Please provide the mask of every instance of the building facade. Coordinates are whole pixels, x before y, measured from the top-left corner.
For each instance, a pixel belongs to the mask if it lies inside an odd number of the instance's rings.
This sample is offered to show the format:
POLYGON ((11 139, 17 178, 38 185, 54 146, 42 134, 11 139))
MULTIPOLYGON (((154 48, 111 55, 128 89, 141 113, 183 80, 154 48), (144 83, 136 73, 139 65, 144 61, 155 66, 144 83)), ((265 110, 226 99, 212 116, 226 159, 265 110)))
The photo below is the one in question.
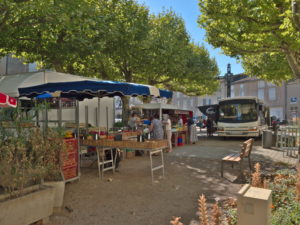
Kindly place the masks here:
POLYGON ((275 117, 281 120, 288 120, 287 116, 285 104, 287 96, 287 88, 285 83, 282 83, 279 87, 273 84, 257 78, 255 77, 248 77, 243 79, 233 82, 231 86, 231 97, 244 96, 255 96, 264 101, 264 102, 270 109, 270 115, 275 117))
POLYGON ((300 80, 292 80, 294 81, 290 81, 287 85, 287 95, 286 108, 287 118, 289 118, 289 120, 296 121, 297 118, 300 118, 300 111, 299 113, 300 107, 300 80))
POLYGON ((11 55, 8 55, 0 59, 0 75, 6 75, 22 73, 31 72, 37 71, 37 68, 36 63, 24 64, 20 59, 16 58, 11 55))

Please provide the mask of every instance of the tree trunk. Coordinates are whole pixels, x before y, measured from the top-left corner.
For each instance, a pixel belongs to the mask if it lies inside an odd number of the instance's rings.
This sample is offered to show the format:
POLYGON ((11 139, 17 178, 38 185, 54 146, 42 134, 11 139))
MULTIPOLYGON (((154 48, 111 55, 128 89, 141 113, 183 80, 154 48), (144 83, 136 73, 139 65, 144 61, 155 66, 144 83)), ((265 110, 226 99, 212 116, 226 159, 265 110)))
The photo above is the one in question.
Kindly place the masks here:
POLYGON ((129 101, 130 97, 128 96, 123 96, 121 97, 122 103, 122 121, 125 127, 126 125, 127 127, 130 112, 129 105, 129 101))
POLYGON ((296 78, 300 79, 300 52, 295 52, 288 49, 285 50, 286 57, 290 67, 291 68, 293 73, 296 78))
POLYGON ((293 20, 295 25, 299 32, 300 30, 300 0, 293 0, 292 3, 292 10, 293 20))

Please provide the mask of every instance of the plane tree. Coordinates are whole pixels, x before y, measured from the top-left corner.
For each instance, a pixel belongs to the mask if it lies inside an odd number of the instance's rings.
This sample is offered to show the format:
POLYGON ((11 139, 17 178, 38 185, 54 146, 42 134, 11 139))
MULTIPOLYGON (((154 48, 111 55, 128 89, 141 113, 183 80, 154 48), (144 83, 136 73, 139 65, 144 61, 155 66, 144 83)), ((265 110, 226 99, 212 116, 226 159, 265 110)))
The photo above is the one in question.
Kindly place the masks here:
POLYGON ((230 0, 226 1, 218 0, 199 0, 201 14, 198 21, 199 25, 206 30, 207 41, 215 47, 222 49, 225 54, 239 58, 243 63, 246 72, 253 74, 272 81, 277 81, 289 79, 292 77, 300 78, 300 22, 300 1, 298 0, 238 0, 230 0), (275 68, 279 69, 277 74, 275 68))

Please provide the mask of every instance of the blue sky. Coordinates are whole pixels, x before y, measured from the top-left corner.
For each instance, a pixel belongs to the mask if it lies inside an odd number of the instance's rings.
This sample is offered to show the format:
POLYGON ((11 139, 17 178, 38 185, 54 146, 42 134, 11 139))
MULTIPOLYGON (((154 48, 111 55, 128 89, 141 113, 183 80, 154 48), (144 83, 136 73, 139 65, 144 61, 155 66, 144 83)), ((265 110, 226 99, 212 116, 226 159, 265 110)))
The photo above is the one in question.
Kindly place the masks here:
POLYGON ((231 65, 231 70, 233 74, 241 73, 244 71, 241 64, 238 64, 234 58, 229 57, 222 54, 220 49, 215 49, 205 41, 205 30, 199 28, 197 23, 197 19, 200 13, 198 6, 198 0, 138 0, 139 3, 144 3, 144 5, 149 6, 150 12, 156 14, 160 12, 164 9, 171 9, 184 19, 188 33, 190 34, 192 40, 197 43, 206 47, 210 53, 211 57, 215 57, 220 71, 220 75, 223 76, 227 71, 227 64, 230 63, 231 65))

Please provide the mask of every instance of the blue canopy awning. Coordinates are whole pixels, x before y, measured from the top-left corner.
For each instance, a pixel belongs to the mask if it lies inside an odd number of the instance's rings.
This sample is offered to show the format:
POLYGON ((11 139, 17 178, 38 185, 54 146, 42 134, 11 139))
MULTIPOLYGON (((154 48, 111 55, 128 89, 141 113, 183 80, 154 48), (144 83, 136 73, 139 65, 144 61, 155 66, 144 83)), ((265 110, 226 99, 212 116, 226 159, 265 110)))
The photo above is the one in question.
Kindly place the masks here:
MULTIPOLYGON (((127 96, 139 96, 137 95, 146 96, 151 96, 150 86, 139 84, 122 82, 108 81, 100 81, 84 80, 82 81, 62 82, 52 83, 48 83, 40 85, 23 88, 19 88, 20 96, 25 96, 31 98, 37 97, 37 96, 49 93, 60 93, 60 97, 71 98, 75 98, 79 100, 82 100, 86 98, 100 97, 127 96)), ((163 90, 159 89, 159 97, 172 98, 172 91, 163 90)))

